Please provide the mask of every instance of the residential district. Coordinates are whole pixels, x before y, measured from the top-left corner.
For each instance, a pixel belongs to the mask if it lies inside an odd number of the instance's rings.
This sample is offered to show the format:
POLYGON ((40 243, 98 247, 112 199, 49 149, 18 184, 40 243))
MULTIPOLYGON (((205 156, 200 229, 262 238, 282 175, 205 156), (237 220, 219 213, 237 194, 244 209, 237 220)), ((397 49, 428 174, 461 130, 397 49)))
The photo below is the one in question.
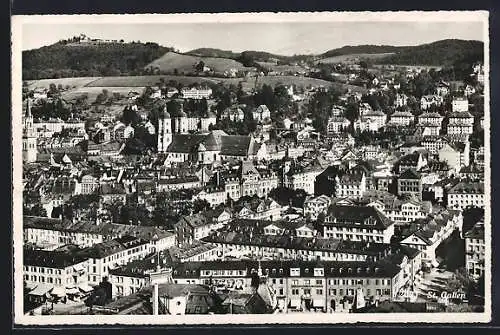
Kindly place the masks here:
POLYGON ((362 82, 361 92, 350 86, 298 86, 287 82, 244 89, 241 85, 197 84, 186 86, 171 80, 124 95, 103 89, 94 102, 81 99, 69 103, 61 94, 68 88, 51 84, 49 88, 23 87, 23 258, 24 310, 26 314, 157 314, 163 316, 185 314, 430 312, 484 311, 485 238, 484 229, 485 187, 484 119, 483 66, 476 63, 464 81, 444 81, 440 69, 386 66, 373 75, 357 65, 342 68, 348 78, 362 82))

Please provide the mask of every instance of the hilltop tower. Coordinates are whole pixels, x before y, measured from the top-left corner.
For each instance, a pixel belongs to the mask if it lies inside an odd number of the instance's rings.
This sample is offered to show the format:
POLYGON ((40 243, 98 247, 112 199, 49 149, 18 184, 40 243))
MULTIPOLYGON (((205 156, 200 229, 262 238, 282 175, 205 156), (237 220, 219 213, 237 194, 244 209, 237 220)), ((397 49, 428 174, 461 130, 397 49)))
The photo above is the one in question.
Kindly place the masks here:
POLYGON ((159 122, 158 129, 158 147, 157 145, 158 152, 165 152, 172 141, 172 130, 170 114, 167 111, 167 107, 165 104, 163 111, 160 115, 158 122, 159 122))
POLYGON ((25 114, 23 116, 23 136, 22 140, 23 146, 23 162, 28 163, 35 162, 37 158, 37 145, 36 138, 33 121, 33 117, 31 113, 31 102, 29 97, 27 101, 25 114))

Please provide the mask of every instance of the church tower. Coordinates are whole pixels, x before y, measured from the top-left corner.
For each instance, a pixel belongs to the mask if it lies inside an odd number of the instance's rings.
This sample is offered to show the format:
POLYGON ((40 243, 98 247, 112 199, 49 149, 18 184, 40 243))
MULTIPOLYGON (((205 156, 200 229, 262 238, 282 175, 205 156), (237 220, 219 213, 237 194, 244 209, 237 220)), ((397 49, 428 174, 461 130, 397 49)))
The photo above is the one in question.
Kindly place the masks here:
POLYGON ((165 104, 163 111, 160 115, 158 122, 159 122, 158 129, 158 152, 165 152, 172 141, 172 131, 170 114, 167 111, 167 107, 165 104))
POLYGON ((37 145, 36 138, 33 121, 33 117, 31 113, 31 102, 29 97, 27 101, 25 114, 23 116, 23 137, 22 141, 23 145, 23 162, 28 163, 35 162, 37 158, 37 145))

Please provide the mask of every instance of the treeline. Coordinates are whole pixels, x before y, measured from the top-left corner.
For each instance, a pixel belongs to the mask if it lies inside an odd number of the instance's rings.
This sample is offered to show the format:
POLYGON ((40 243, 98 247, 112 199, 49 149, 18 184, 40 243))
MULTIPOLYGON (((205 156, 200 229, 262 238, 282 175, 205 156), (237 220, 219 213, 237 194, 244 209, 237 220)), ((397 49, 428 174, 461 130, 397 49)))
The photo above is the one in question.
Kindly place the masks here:
POLYGON ((356 46, 346 46, 326 51, 326 52, 320 55, 322 58, 338 56, 354 54, 366 54, 389 53, 393 53, 401 50, 407 47, 402 47, 383 45, 358 45, 356 46))
POLYGON ((412 47, 406 47, 392 55, 377 60, 377 63, 384 64, 413 65, 451 66, 461 66, 462 63, 466 63, 468 66, 473 64, 474 62, 483 61, 484 56, 483 49, 483 43, 479 41, 471 41, 450 39, 412 47))
POLYGON ((134 75, 138 75, 142 74, 143 68, 152 61, 160 57, 169 51, 173 51, 173 48, 164 47, 154 43, 141 43, 137 42, 127 43, 110 43, 98 45, 67 45, 64 43, 60 42, 52 45, 33 50, 23 51, 22 59, 23 63, 23 80, 31 80, 52 78, 106 76, 134 75))

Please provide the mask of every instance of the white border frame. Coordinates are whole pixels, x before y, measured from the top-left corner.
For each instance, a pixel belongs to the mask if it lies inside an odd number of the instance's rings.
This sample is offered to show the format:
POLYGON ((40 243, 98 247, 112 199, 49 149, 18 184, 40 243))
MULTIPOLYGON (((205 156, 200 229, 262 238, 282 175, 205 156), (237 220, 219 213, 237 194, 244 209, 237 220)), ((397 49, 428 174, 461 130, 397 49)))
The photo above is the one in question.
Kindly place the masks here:
MULTIPOLYGON (((309 12, 287 13, 227 13, 205 14, 198 13, 182 14, 72 15, 45 15, 13 16, 11 25, 12 29, 12 115, 13 179, 12 183, 13 201, 14 289, 14 297, 23 297, 23 286, 15 283, 23 283, 22 246, 23 242, 22 211, 22 79, 21 53, 22 49, 22 24, 34 23, 88 24, 97 23, 203 23, 282 22, 352 22, 361 21, 384 22, 396 21, 443 22, 483 22, 485 82, 484 88, 485 104, 485 176, 485 204, 491 204, 490 185, 491 177, 490 140, 489 30, 488 11, 441 11, 433 12, 413 11, 411 12, 309 12)), ((158 317, 153 315, 141 316, 120 315, 106 316, 70 315, 32 316, 24 315, 22 301, 14 301, 14 323, 20 325, 136 325, 209 325, 226 324, 231 325, 300 324, 322 324, 368 322, 385 323, 482 323, 491 321, 491 246, 491 206, 485 206, 485 296, 485 313, 402 313, 344 314, 304 313, 257 315, 191 315, 158 317)))

